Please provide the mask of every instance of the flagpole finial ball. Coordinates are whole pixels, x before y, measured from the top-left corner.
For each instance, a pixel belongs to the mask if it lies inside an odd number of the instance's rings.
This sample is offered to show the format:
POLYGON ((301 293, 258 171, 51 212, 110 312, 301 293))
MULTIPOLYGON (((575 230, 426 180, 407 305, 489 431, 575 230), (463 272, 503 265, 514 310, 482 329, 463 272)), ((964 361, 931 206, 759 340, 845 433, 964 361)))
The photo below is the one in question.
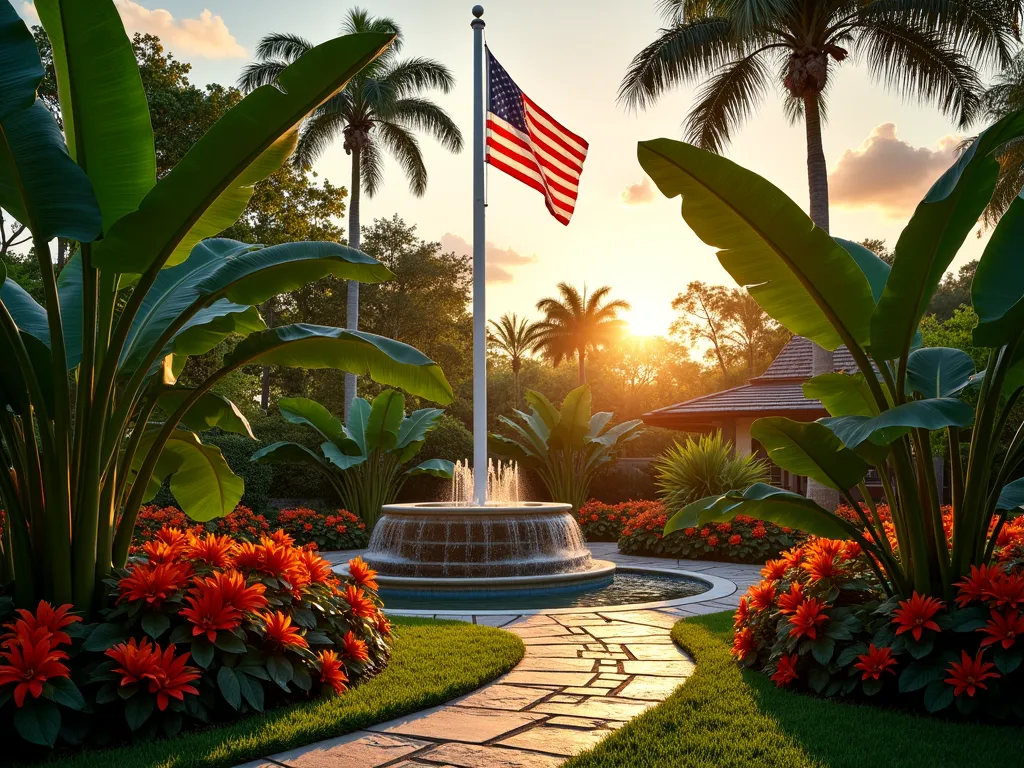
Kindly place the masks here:
POLYGON ((472 9, 472 13, 474 17, 479 18, 483 16, 484 10, 483 6, 479 5, 475 5, 472 9))

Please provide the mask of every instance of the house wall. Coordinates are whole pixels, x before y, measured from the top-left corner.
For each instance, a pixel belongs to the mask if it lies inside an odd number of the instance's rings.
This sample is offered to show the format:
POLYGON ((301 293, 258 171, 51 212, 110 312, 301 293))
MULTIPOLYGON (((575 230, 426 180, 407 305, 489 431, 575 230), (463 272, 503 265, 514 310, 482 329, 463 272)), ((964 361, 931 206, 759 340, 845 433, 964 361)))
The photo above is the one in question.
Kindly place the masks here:
POLYGON ((753 451, 750 430, 753 420, 749 418, 737 418, 734 423, 734 448, 736 455, 741 456, 750 455, 753 451))

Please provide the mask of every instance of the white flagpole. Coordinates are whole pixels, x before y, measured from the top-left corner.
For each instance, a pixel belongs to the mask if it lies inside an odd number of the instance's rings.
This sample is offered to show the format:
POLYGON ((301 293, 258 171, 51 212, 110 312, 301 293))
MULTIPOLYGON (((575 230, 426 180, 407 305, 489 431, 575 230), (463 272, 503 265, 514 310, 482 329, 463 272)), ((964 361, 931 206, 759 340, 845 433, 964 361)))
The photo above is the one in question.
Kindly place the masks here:
POLYGON ((484 9, 480 4, 472 8, 474 19, 471 23, 474 36, 474 71, 473 198, 473 319, 474 325, 473 346, 473 416, 474 448, 473 453, 474 499, 477 504, 485 504, 487 500, 487 439, 486 318, 485 281, 486 276, 485 241, 485 171, 484 167, 485 91, 483 31, 486 23, 481 19, 484 9))

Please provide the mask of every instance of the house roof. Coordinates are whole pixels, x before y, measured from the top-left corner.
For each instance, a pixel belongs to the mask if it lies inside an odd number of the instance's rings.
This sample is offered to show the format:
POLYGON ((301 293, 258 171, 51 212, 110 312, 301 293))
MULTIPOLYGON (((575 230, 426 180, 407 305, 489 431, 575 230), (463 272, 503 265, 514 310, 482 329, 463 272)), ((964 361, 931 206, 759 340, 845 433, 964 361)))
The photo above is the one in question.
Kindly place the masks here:
MULTIPOLYGON (((750 380, 747 384, 696 398, 644 414, 643 419, 648 425, 682 429, 697 429, 713 427, 730 418, 781 415, 804 421, 814 420, 827 415, 819 400, 805 398, 801 384, 812 376, 813 346, 806 338, 795 336, 787 344, 763 374, 750 380)), ((853 358, 844 346, 833 352, 833 370, 837 372, 857 368, 853 358)))

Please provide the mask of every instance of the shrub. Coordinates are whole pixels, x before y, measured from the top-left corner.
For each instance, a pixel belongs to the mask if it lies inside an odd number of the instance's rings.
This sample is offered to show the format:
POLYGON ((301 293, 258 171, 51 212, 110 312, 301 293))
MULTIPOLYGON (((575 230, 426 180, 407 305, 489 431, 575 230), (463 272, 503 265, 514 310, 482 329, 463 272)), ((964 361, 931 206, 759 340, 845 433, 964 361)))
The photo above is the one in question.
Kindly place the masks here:
MULTIPOLYGON (((871 697, 884 703, 936 712, 955 710, 960 714, 1024 720, 1024 705, 1017 693, 1024 682, 1024 616, 1024 578, 1020 556, 1024 551, 1024 519, 1013 520, 997 536, 994 565, 974 566, 968 576, 957 582, 952 601, 918 594, 886 596, 875 565, 857 542, 813 538, 765 565, 762 582, 750 588, 736 612, 733 654, 743 665, 765 671, 778 686, 798 688, 827 696, 871 697)), ((887 509, 879 508, 884 521, 892 525, 887 509)), ((951 527, 951 513, 946 512, 946 524, 951 527)))
POLYGON ((710 435, 702 435, 695 441, 689 437, 683 445, 676 443, 659 458, 655 465, 656 485, 670 515, 680 511, 687 505, 702 498, 723 494, 731 490, 742 489, 757 482, 768 482, 768 471, 766 463, 751 456, 733 456, 732 444, 722 438, 721 434, 717 432, 710 435))
POLYGON ((390 652, 390 628, 376 593, 375 573, 357 558, 350 563, 350 577, 338 578, 328 562, 311 550, 298 547, 281 529, 255 543, 211 533, 200 535, 164 526, 142 547, 146 560, 134 560, 106 581, 111 596, 98 625, 73 626, 79 619, 42 602, 34 615, 24 610, 4 627, 8 665, 0 668, 0 733, 16 732, 25 741, 52 747, 57 741, 107 743, 128 738, 145 740, 317 695, 338 693, 385 666, 390 652))
MULTIPOLYGON (((276 499, 336 500, 336 495, 331 485, 319 470, 303 465, 260 465, 263 469, 271 471, 270 497, 276 499)), ((250 444, 250 453, 246 460, 255 465, 250 459, 253 451, 279 441, 295 442, 313 450, 317 449, 324 440, 306 426, 289 423, 276 413, 259 419, 253 423, 253 431, 259 441, 258 445, 250 444)))
POLYGON ((751 563, 764 563, 806 536, 803 532, 744 516, 738 516, 730 521, 679 530, 666 535, 662 533, 668 514, 661 502, 649 502, 626 520, 619 543, 619 550, 625 554, 662 556, 683 559, 699 559, 751 563))
POLYGON ((636 516, 654 504, 661 510, 660 502, 632 500, 615 504, 607 504, 592 498, 580 509, 577 519, 587 541, 618 542, 627 519, 636 516))
POLYGON ((204 443, 219 447, 231 470, 244 481, 244 490, 240 504, 261 513, 266 512, 269 508, 274 476, 270 468, 250 462, 252 451, 258 446, 247 436, 226 433, 219 431, 202 433, 204 443))
POLYGON ((278 511, 276 518, 276 525, 295 538, 296 542, 304 544, 313 543, 320 550, 342 550, 364 548, 369 543, 365 525, 357 516, 346 510, 340 509, 332 513, 324 513, 311 509, 302 507, 278 511))
MULTIPOLYGON (((653 462, 638 463, 619 460, 602 467, 596 474, 589 490, 591 498, 610 504, 615 504, 636 499, 652 499, 657 497, 653 462)), ((626 447, 632 448, 633 442, 626 447)))

